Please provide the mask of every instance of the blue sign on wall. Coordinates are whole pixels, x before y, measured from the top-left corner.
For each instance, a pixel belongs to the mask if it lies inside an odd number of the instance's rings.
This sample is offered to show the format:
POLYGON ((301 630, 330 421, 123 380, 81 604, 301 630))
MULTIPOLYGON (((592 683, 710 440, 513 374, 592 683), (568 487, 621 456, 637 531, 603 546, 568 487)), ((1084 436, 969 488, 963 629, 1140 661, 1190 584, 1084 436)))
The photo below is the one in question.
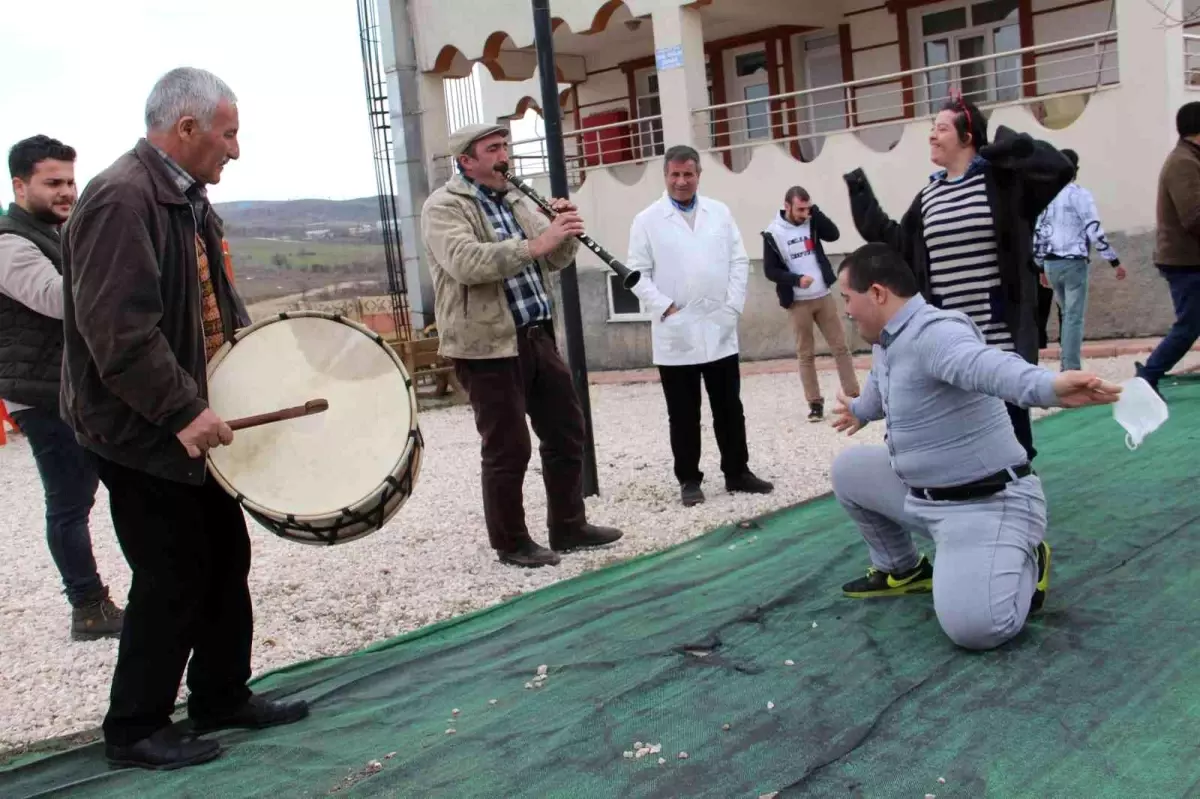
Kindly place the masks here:
POLYGON ((671 47, 656 49, 655 53, 656 57, 656 67, 658 71, 662 71, 679 68, 683 67, 683 54, 681 45, 676 45, 671 47))

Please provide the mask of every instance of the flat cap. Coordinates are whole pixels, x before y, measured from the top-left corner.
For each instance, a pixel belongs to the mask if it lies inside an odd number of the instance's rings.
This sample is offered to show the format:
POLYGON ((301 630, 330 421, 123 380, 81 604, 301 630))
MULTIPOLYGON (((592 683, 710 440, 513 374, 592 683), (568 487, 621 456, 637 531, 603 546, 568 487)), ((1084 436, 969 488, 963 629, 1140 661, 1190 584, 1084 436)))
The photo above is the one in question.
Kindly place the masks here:
POLYGON ((448 144, 449 154, 452 158, 469 153, 470 147, 476 142, 486 137, 496 134, 509 135, 509 130, 505 126, 493 124, 473 124, 462 127, 451 134, 448 144))

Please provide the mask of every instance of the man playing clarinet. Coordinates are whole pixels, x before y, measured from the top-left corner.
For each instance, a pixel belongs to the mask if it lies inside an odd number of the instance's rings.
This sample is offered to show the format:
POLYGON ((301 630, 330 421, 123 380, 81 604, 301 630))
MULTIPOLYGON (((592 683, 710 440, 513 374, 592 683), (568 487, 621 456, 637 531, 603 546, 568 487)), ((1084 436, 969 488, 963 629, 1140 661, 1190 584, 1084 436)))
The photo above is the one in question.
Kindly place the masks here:
POLYGON ((504 126, 482 124, 466 126, 451 135, 448 148, 458 173, 429 197, 422 210, 421 225, 427 259, 434 285, 440 354, 454 361, 456 375, 469 396, 481 438, 483 503, 488 537, 501 562, 527 568, 559 564, 559 552, 611 544, 623 536, 619 530, 588 524, 582 488, 585 430, 582 410, 569 370, 557 350, 546 274, 572 264, 584 226, 575 206, 563 198, 550 201, 556 216, 550 221, 508 184, 508 131, 504 126), (538 437, 548 504, 548 549, 534 542, 525 523, 522 488, 532 450, 526 415, 538 437))

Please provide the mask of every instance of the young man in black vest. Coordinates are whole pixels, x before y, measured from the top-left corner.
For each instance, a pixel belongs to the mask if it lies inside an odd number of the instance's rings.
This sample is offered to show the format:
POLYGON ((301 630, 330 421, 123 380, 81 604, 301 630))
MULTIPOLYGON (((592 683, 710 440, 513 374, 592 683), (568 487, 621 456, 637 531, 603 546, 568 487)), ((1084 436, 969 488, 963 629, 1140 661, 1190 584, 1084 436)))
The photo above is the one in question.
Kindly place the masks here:
POLYGON ((30 443, 44 487, 48 544, 73 609, 71 634, 74 641, 120 636, 123 612, 113 603, 99 575, 92 550, 89 519, 99 481, 91 460, 59 413, 59 394, 63 347, 63 287, 59 229, 75 203, 74 150, 47 136, 36 136, 17 143, 9 152, 9 166, 16 201, 0 219, 0 397, 30 443))

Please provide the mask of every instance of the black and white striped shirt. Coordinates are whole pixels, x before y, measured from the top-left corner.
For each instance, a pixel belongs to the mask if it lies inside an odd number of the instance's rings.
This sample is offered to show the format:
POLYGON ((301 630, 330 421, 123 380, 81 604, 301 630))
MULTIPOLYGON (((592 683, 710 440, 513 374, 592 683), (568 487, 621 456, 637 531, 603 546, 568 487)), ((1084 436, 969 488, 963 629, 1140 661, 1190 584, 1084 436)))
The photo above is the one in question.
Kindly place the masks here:
POLYGON ((971 319, 983 334, 988 344, 1010 351, 1015 349, 1011 332, 1001 316, 1001 305, 997 300, 1001 283, 993 216, 986 192, 985 175, 975 170, 962 179, 950 180, 944 177, 934 180, 921 191, 921 203, 925 243, 928 251, 932 294, 942 308, 962 312, 971 319))

